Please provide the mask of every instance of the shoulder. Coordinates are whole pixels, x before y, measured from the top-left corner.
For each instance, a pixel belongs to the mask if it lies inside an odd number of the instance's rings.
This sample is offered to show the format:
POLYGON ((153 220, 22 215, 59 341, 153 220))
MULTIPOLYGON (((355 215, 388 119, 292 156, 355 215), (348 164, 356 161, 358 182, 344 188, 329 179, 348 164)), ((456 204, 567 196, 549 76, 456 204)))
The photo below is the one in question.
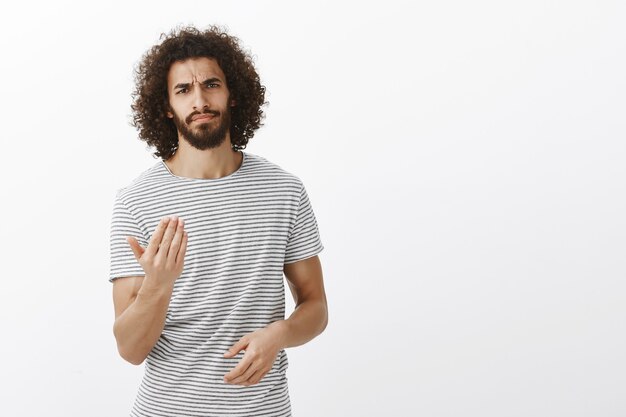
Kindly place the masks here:
POLYGON ((162 171, 162 162, 159 158, 159 160, 146 169, 140 172, 125 185, 116 190, 116 199, 125 202, 134 200, 143 195, 145 195, 157 184, 162 181, 163 176, 162 171))
POLYGON ((303 184, 300 177, 284 168, 280 165, 263 156, 247 152, 246 152, 248 171, 251 174, 255 176, 266 176, 286 185, 289 184, 299 189, 302 188, 303 184))

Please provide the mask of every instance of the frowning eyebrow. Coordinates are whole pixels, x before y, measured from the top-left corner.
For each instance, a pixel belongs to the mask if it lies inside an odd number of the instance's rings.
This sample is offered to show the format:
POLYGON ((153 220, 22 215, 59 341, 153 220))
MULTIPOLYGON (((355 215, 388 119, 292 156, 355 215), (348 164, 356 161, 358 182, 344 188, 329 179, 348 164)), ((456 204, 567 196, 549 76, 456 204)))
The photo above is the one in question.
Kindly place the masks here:
MULTIPOLYGON (((219 78, 215 77, 210 78, 206 79, 201 83, 206 84, 216 82, 222 82, 219 78)), ((188 88, 190 85, 190 83, 178 83, 174 88, 174 90, 181 88, 188 88)))

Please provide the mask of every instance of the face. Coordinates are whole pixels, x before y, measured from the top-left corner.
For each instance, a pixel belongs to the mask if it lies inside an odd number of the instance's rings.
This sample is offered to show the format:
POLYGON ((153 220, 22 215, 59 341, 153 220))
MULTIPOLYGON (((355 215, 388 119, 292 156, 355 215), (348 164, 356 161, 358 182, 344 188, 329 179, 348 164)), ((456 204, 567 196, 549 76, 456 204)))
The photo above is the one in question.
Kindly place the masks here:
POLYGON ((234 101, 230 100, 230 94, 226 82, 225 76, 215 59, 203 57, 173 62, 168 73, 168 92, 170 109, 167 113, 168 117, 173 119, 180 136, 186 140, 191 146, 201 150, 219 147, 229 136, 231 112, 231 107, 235 105, 234 101))

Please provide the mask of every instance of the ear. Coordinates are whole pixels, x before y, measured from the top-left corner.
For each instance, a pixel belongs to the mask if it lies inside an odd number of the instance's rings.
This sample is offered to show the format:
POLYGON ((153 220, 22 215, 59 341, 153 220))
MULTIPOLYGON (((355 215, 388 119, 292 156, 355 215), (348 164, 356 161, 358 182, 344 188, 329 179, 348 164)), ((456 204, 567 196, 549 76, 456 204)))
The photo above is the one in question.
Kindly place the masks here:
POLYGON ((169 104, 165 107, 167 107, 166 116, 169 118, 173 118, 173 115, 171 106, 169 104))

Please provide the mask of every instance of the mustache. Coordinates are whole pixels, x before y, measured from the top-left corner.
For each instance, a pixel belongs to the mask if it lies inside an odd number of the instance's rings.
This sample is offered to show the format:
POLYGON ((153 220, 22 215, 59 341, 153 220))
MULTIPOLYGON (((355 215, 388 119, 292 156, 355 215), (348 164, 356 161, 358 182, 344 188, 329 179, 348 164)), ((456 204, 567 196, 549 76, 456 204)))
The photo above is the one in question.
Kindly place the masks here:
POLYGON ((187 116, 187 117, 185 120, 187 124, 190 124, 192 122, 192 118, 197 115, 204 114, 209 114, 215 116, 219 116, 220 113, 218 111, 208 110, 206 111, 201 113, 196 111, 187 116))

